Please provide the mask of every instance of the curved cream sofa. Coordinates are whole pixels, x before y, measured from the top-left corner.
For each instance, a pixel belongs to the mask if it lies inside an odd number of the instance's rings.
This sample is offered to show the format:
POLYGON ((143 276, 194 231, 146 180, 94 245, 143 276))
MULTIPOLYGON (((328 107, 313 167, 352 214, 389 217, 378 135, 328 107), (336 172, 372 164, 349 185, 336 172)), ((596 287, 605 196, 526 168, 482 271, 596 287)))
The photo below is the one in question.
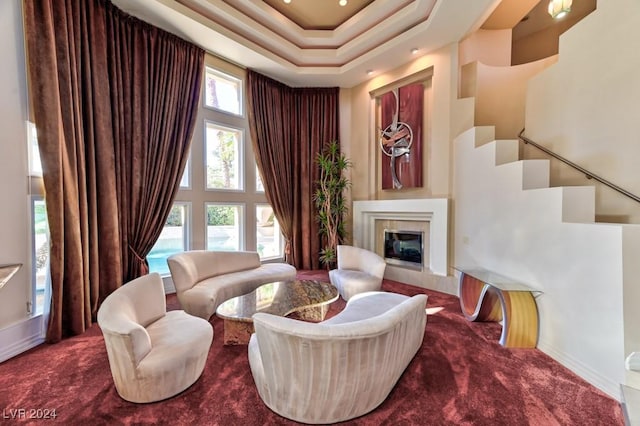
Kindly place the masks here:
POLYGON ((203 371, 213 338, 213 328, 209 322, 181 311, 166 311, 166 301, 162 279, 156 272, 133 280, 117 289, 104 300, 98 311, 97 320, 103 334, 111 370, 117 392, 124 399, 131 402, 142 403, 163 400, 181 392, 193 384, 200 376, 203 371))
POLYGON ((249 293, 261 285, 269 282, 286 281, 295 279, 297 270, 292 266, 285 263, 275 263, 261 264, 258 253, 245 251, 216 251, 194 250, 171 255, 167 260, 179 302, 184 310, 189 313, 205 319, 209 319, 221 303, 231 298, 249 293))
POLYGON ((422 294, 411 297, 385 292, 366 292, 351 298, 342 313, 321 323, 309 323, 258 312, 253 317, 255 331, 250 340, 248 348, 249 363, 260 397, 269 408, 281 416, 303 423, 333 423, 355 418, 371 411, 384 401, 421 346, 425 332, 427 295, 422 294))

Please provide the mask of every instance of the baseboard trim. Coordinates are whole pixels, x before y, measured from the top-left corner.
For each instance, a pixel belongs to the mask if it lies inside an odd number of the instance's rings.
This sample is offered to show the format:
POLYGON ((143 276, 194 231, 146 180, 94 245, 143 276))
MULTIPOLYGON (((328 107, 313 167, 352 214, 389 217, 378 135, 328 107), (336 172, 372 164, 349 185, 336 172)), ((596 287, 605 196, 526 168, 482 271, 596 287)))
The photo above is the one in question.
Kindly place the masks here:
POLYGON ((537 348, 594 386, 619 402, 621 401, 620 383, 615 382, 604 376, 570 355, 564 352, 558 350, 549 343, 539 340, 537 348))
POLYGON ((15 356, 41 344, 45 342, 44 333, 44 321, 42 315, 38 315, 15 324, 1 330, 0 331, 0 362, 3 362, 15 356))

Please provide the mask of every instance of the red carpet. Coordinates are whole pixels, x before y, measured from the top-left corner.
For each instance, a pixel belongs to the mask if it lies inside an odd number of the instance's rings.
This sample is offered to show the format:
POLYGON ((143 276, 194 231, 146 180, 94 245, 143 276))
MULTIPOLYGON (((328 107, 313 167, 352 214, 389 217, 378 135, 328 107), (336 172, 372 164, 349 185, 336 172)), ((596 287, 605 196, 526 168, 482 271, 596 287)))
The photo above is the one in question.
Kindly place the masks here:
MULTIPOLYGON (((346 424, 367 425, 623 425, 624 421, 619 404, 538 350, 532 349, 505 349, 497 343, 500 332, 499 324, 467 322, 463 317, 456 297, 385 280, 383 290, 412 295, 423 291, 429 295, 428 308, 443 307, 441 311, 428 317, 423 346, 385 402, 372 412, 346 424)), ((248 365, 246 346, 226 347, 222 345, 222 322, 214 316, 211 320, 215 330, 214 339, 203 375, 194 385, 178 396, 165 401, 149 404, 132 404, 119 398, 113 385, 103 339, 97 324, 86 333, 54 345, 43 345, 0 364, 0 424, 13 424, 11 410, 25 409, 28 418, 30 409, 55 410, 56 418, 45 423, 97 425, 161 424, 184 425, 253 425, 296 424, 271 412, 259 399, 248 365)), ((326 271, 300 273, 300 277, 326 279, 326 271)), ((332 305, 329 315, 334 315, 345 306, 341 299, 332 305)), ((174 295, 169 295, 168 304, 172 310, 179 306, 174 295)), ((30 422, 44 425, 43 420, 30 422)))

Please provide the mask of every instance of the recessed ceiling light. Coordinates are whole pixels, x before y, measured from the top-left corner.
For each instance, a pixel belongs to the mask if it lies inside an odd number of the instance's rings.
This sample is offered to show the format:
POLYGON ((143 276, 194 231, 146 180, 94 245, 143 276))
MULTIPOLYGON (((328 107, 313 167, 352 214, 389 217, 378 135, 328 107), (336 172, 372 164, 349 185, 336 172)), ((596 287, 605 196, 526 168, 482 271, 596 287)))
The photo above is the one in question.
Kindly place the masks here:
POLYGON ((340 6, 346 6, 347 4, 347 0, 340 0, 339 3, 340 6))
POLYGON ((284 3, 288 4, 291 3, 291 0, 284 0, 284 3))
POLYGON ((417 48, 413 48, 409 51, 413 54, 414 54, 418 53, 419 49, 417 48))
POLYGON ((369 75, 373 74, 373 70, 368 70, 367 69, 366 74, 369 75))

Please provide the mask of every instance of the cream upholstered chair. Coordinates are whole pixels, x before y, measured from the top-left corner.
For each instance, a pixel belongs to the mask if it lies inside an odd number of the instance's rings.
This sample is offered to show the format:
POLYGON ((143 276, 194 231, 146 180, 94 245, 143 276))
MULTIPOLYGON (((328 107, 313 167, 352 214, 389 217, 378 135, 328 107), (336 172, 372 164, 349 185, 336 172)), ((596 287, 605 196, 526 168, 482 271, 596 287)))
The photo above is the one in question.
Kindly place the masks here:
POLYGON ((272 410, 282 416, 303 423, 331 423, 345 421, 370 412, 385 400, 410 362, 421 347, 425 332, 427 295, 422 294, 411 297, 386 292, 366 292, 351 298, 342 313, 321 323, 310 323, 259 312, 253 316, 255 331, 250 340, 248 350, 250 368, 261 399, 272 410))
POLYGON ((167 261, 172 277, 178 299, 183 309, 187 312, 208 320, 215 312, 218 305, 231 298, 249 293, 261 285, 272 282, 294 280, 297 272, 294 266, 284 263, 261 263, 258 253, 251 251, 216 251, 194 250, 179 253, 169 256, 167 261))
POLYGON ((375 291, 380 290, 386 266, 385 260, 375 253, 361 248, 345 245, 337 245, 337 269, 329 271, 329 277, 331 282, 338 290, 343 299, 348 301, 353 295, 368 291, 375 291))
POLYGON ((138 403, 158 401, 175 395, 191 386, 202 374, 213 337, 213 328, 208 321, 190 315, 183 311, 166 311, 166 301, 162 280, 159 274, 153 273, 134 280, 117 289, 105 299, 98 311, 98 323, 103 333, 111 370, 117 392, 125 400, 138 403))

